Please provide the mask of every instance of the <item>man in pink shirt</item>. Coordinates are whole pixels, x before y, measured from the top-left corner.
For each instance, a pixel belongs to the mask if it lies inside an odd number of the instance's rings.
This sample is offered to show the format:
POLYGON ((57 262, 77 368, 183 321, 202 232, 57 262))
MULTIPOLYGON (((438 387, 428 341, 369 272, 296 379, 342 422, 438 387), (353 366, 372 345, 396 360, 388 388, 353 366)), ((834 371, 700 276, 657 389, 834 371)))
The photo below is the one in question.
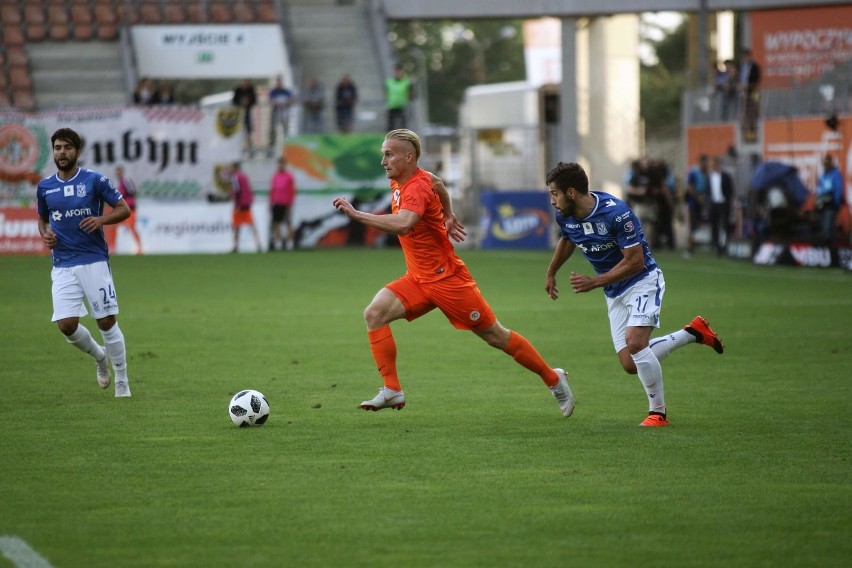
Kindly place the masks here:
POLYGON ((233 228, 233 247, 232 252, 238 252, 239 236, 240 230, 243 225, 248 225, 254 237, 258 252, 262 252, 262 248, 259 234, 255 226, 251 208, 254 197, 253 191, 248 177, 241 169, 241 164, 238 162, 234 162, 229 169, 228 174, 230 178, 234 200, 234 209, 232 222, 233 228))
POLYGON ((279 250, 296 248, 295 235, 292 223, 292 208, 296 191, 294 176, 287 168, 286 158, 280 157, 278 161, 278 167, 271 179, 269 194, 269 199, 272 223, 272 230, 269 250, 279 250), (286 242, 282 242, 281 224, 286 224, 288 233, 286 242))

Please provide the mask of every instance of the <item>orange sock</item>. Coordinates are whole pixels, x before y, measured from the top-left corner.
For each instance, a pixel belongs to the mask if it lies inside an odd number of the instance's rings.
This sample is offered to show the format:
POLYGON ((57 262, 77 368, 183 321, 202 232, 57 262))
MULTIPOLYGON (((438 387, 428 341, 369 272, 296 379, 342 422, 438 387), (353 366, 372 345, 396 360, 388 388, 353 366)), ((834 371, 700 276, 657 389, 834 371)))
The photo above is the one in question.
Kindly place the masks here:
POLYGON ((547 386, 555 386, 558 382, 558 376, 554 370, 547 364, 538 352, 528 340, 521 335, 511 330, 509 341, 504 351, 511 356, 522 366, 539 375, 547 386))
POLYGON ((383 379, 384 385, 388 388, 398 391, 402 390, 397 373, 396 362, 397 348, 390 327, 387 325, 375 330, 368 331, 368 336, 370 343, 371 350, 379 372, 383 379))

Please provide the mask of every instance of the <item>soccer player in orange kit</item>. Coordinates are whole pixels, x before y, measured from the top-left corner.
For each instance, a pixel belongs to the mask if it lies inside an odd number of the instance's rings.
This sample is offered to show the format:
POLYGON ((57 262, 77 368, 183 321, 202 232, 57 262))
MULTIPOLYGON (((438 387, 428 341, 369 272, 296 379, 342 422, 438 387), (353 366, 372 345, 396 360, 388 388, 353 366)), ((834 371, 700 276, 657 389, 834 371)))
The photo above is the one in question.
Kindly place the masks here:
POLYGON ((541 377, 556 399, 564 416, 570 417, 574 409, 574 398, 570 390, 564 370, 550 367, 527 339, 499 323, 462 260, 456 255, 450 237, 460 243, 466 235, 464 228, 452 211, 450 198, 441 180, 418 166, 422 146, 417 134, 407 129, 389 131, 382 145, 382 164, 391 183, 392 197, 392 214, 378 215, 356 210, 349 201, 341 197, 334 199, 333 205, 350 218, 378 230, 398 235, 405 258, 407 270, 405 274, 379 291, 364 312, 372 354, 384 383, 375 398, 360 403, 361 409, 377 411, 384 408, 400 409, 405 406, 405 398, 396 369, 397 348, 389 323, 402 318, 412 321, 438 307, 456 328, 472 331, 490 345, 507 353, 521 365, 541 377))

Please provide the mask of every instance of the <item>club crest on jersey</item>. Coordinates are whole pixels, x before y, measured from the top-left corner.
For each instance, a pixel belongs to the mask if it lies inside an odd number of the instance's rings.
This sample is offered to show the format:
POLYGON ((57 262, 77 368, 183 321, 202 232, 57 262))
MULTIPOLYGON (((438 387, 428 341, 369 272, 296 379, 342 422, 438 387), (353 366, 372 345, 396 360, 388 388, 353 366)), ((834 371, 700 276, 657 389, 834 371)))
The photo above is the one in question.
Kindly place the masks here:
POLYGON ((84 184, 78 184, 76 187, 76 193, 77 197, 85 197, 87 192, 86 191, 86 185, 84 184))
POLYGON ((68 186, 63 186, 63 195, 66 197, 70 197, 74 195, 74 186, 72 185, 66 185, 68 186))
POLYGON ((400 191, 401 190, 397 189, 393 191, 393 201, 398 205, 399 205, 400 199, 400 191))
POLYGON ((608 230, 605 222, 596 222, 596 231, 598 235, 606 235, 608 234, 608 230))
POLYGON ((583 222, 582 225, 583 231, 585 235, 593 234, 594 232, 593 228, 592 223, 588 222, 583 222))

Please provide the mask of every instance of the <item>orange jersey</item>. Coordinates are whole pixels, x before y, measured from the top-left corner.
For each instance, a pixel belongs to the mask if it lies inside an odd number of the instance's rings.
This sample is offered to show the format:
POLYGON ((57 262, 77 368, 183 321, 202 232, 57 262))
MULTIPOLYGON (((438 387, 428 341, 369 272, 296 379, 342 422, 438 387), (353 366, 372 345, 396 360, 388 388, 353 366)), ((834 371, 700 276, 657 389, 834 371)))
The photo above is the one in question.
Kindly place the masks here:
POLYGON ((418 169, 404 185, 400 186, 395 180, 391 180, 392 198, 392 213, 396 215, 401 208, 415 212, 421 218, 408 234, 399 236, 399 240, 405 256, 407 269, 417 282, 430 282, 439 280, 454 273, 459 266, 464 266, 463 262, 456 254, 448 236, 444 222, 443 209, 438 196, 434 191, 430 175, 422 169, 418 169))

